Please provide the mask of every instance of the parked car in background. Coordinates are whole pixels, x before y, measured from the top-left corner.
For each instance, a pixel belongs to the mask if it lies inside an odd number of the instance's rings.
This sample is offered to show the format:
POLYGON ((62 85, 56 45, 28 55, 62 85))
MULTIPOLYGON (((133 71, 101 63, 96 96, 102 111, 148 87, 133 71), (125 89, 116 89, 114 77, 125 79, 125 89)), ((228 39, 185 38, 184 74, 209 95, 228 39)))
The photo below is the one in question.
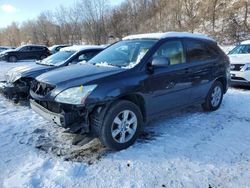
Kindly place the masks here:
POLYGON ((61 45, 54 45, 50 47, 49 48, 49 49, 51 53, 52 54, 57 53, 59 51, 61 50, 59 49, 70 46, 69 44, 63 44, 61 45))
POLYGON ((10 62, 15 62, 19 60, 41 60, 52 54, 51 53, 46 46, 38 45, 24 45, 12 50, 2 51, 4 52, 0 53, 0 60, 2 60, 10 62))
POLYGON ((62 68, 41 75, 37 77, 32 86, 30 92, 32 98, 30 102, 32 109, 42 116, 61 126, 70 130, 79 131, 88 135, 99 138, 103 144, 109 148, 116 150, 120 150, 128 147, 134 143, 143 124, 153 118, 169 111, 198 103, 207 111, 217 110, 220 106, 224 95, 228 88, 228 84, 230 77, 229 60, 226 54, 220 49, 215 41, 207 36, 188 33, 179 33, 171 32, 167 33, 146 34, 129 36, 105 49, 85 64, 62 68))
POLYGON ((14 47, 4 46, 0 46, 0 53, 7 50, 16 49, 14 47))
POLYGON ((236 47, 233 45, 220 46, 222 45, 218 46, 227 54, 234 48, 236 47))
POLYGON ((104 49, 104 47, 98 46, 94 46, 88 45, 90 46, 77 46, 67 47, 62 49, 57 53, 50 56, 46 58, 41 61, 36 62, 35 64, 31 64, 24 66, 19 66, 8 71, 5 77, 6 82, 1 84, 0 89, 8 98, 12 99, 16 102, 18 102, 20 98, 26 100, 29 95, 29 89, 31 84, 35 77, 43 73, 66 66, 73 64, 76 64, 82 61, 88 61, 98 53, 104 49))
POLYGON ((230 59, 231 65, 231 85, 241 85, 250 86, 250 40, 242 42, 240 45, 239 45, 234 48, 234 49, 230 51, 228 55, 230 59))

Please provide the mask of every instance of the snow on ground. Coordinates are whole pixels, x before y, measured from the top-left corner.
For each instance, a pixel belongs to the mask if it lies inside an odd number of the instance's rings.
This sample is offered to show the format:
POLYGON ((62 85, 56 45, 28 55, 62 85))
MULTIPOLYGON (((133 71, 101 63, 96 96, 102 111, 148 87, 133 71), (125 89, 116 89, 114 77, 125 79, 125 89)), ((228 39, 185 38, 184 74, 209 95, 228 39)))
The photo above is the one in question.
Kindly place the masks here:
MULTIPOLYGON (((221 107, 218 111, 210 113, 204 113, 198 105, 178 112, 171 113, 148 124, 136 144, 125 150, 117 152, 109 151, 101 146, 99 142, 95 140, 87 146, 72 146, 70 142, 72 135, 63 132, 64 130, 38 116, 27 106, 15 105, 0 95, 0 187, 102 187, 191 187, 222 187, 250 187, 250 93, 249 89, 229 89, 225 97, 221 107)), ((1 75, 13 64, 1 63, 1 75)))

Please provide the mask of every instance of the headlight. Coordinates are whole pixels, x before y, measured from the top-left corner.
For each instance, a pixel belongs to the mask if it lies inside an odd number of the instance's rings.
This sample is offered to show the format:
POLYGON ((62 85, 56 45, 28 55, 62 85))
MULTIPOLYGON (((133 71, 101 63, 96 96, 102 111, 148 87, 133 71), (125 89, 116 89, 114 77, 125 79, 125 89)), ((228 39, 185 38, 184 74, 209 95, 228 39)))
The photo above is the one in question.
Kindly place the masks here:
POLYGON ((62 103, 73 104, 77 105, 80 104, 84 104, 86 99, 97 86, 98 85, 90 85, 88 86, 82 86, 70 88, 63 91, 56 96, 55 100, 58 102, 62 103))
POLYGON ((250 71, 250 63, 246 63, 248 64, 245 64, 242 70, 245 71, 250 71))

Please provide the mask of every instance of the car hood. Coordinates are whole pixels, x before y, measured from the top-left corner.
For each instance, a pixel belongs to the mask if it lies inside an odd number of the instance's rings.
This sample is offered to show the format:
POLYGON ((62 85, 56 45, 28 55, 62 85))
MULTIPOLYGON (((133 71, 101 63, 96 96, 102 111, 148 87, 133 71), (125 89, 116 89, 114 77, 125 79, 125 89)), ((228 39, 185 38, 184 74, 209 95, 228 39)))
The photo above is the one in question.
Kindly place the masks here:
POLYGON ((87 64, 84 64, 74 65, 57 69, 41 75, 36 78, 39 82, 47 83, 53 85, 62 86, 67 88, 68 87, 72 87, 87 83, 88 82, 93 81, 100 78, 124 71, 124 69, 116 67, 111 67, 97 66, 86 63, 87 64))
POLYGON ((250 63, 250 54, 230 54, 232 55, 228 55, 230 59, 230 62, 234 64, 243 64, 250 63))
POLYGON ((14 52, 16 50, 12 49, 6 49, 8 50, 3 50, 0 54, 0 55, 4 54, 8 52, 14 52))
POLYGON ((10 70, 6 73, 5 78, 7 82, 12 83, 19 79, 19 78, 24 77, 35 77, 47 71, 54 69, 56 67, 51 66, 47 66, 38 64, 31 64, 29 65, 19 66, 10 70))

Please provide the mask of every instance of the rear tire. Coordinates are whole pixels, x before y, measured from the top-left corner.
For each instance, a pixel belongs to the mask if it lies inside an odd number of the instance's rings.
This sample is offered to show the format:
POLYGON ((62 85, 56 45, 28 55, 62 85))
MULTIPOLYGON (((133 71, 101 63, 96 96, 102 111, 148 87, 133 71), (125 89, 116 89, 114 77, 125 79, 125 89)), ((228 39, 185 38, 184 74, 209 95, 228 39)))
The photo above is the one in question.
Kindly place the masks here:
POLYGON ((10 56, 8 59, 9 62, 17 62, 17 60, 18 60, 16 56, 10 56))
POLYGON ((206 98, 205 103, 202 104, 203 109, 206 111, 213 111, 217 110, 220 106, 223 99, 223 86, 221 82, 217 81, 216 80, 210 89, 206 98))
POLYGON ((141 112, 138 106, 133 103, 129 101, 122 100, 114 103, 110 106, 103 120, 104 121, 99 121, 99 131, 96 131, 98 135, 97 135, 102 143, 104 145, 109 148, 113 150, 120 150, 125 149, 132 145, 136 140, 138 136, 138 134, 143 122, 141 112))

